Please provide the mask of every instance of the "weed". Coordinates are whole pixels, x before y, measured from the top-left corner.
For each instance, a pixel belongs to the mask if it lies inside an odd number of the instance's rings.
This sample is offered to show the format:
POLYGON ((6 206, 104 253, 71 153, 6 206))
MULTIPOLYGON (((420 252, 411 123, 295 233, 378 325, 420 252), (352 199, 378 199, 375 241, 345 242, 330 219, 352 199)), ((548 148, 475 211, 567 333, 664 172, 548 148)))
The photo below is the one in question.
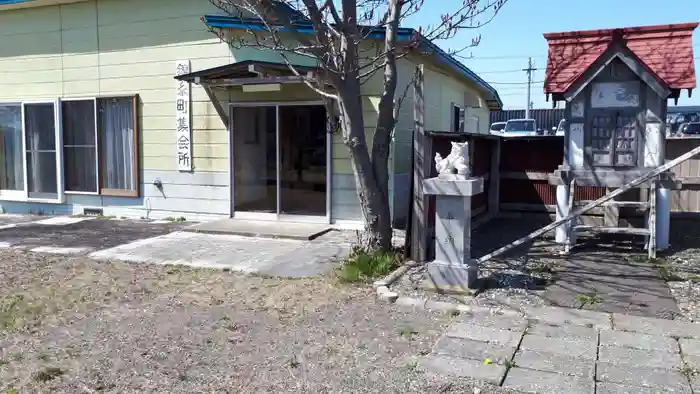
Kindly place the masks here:
POLYGON ((687 277, 688 280, 696 281, 700 282, 700 275, 696 274, 691 274, 687 275, 687 277))
POLYGON ((689 380, 693 379, 699 373, 697 369, 684 362, 682 367, 680 369, 680 373, 684 376, 689 380))
POLYGON ((106 219, 110 220, 112 219, 116 219, 116 216, 114 215, 97 215, 96 218, 99 219, 106 219))
POLYGON ((506 360, 505 360, 504 364, 507 370, 518 367, 514 360, 508 359, 506 360))
POLYGON ((38 382, 47 382, 57 378, 65 374, 65 373, 62 369, 54 367, 49 367, 43 369, 39 371, 33 375, 33 379, 38 382))
POLYGON ((459 316, 461 312, 457 309, 451 309, 447 311, 448 316, 452 317, 453 318, 459 316))
POLYGON ((550 262, 547 263, 543 262, 538 262, 540 263, 535 263, 530 269, 529 267, 529 271, 533 272, 544 273, 554 273, 554 272, 556 268, 555 264, 550 262))
POLYGON ((18 362, 23 360, 24 359, 24 355, 21 353, 13 353, 10 357, 12 361, 18 362))
POLYGON ((5 359, 0 359, 0 367, 4 366, 9 364, 9 361, 5 359))
POLYGON ((665 260, 657 258, 648 259, 649 264, 656 268, 663 280, 667 282, 682 281, 683 279, 672 271, 672 269, 666 264, 665 260))
POLYGON ((50 358, 48 354, 44 353, 40 353, 39 357, 38 355, 39 360, 46 362, 50 360, 50 358))
POLYGON ((5 394, 18 394, 18 391, 17 390, 13 388, 10 388, 5 391, 5 394))
POLYGON ((413 336, 418 334, 418 331, 409 326, 406 326, 402 327, 397 330, 399 335, 410 340, 411 340, 413 336))
POLYGON ((413 360, 408 361, 406 367, 409 370, 407 371, 413 372, 417 370, 418 366, 419 365, 418 360, 413 359, 413 360))
POLYGON ((355 248, 344 262, 340 268, 339 278, 342 282, 351 283, 365 281, 385 275, 389 273, 400 266, 399 257, 396 253, 390 252, 369 252, 359 248, 355 248))
POLYGON ((294 369, 299 367, 302 364, 297 360, 297 356, 293 356, 289 359, 288 363, 289 367, 294 368, 294 369))
POLYGON ((186 220, 186 218, 184 217, 168 217, 164 219, 164 220, 172 222, 185 222, 186 220))
POLYGON ((594 293, 590 295, 577 295, 574 299, 577 304, 578 302, 577 308, 582 309, 588 305, 593 306, 602 303, 603 299, 600 295, 594 293))

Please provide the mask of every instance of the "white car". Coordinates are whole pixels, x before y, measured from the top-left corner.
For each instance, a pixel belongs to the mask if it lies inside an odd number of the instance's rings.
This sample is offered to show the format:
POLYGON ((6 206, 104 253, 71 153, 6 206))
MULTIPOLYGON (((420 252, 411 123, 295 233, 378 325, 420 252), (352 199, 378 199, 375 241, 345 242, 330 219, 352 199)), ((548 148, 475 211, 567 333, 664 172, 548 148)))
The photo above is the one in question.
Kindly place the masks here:
POLYGON ((495 135, 502 135, 503 130, 506 126, 506 122, 494 122, 490 127, 490 134, 495 135))

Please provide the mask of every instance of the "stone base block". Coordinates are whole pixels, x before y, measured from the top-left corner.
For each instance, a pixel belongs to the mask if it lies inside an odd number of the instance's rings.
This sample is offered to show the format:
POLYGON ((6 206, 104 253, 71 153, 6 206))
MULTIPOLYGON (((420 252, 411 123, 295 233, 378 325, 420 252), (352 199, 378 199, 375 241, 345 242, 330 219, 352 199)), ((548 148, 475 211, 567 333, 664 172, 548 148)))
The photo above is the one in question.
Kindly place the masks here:
POLYGON ((428 262, 428 279, 423 283, 423 287, 429 290, 438 292, 464 294, 473 294, 478 288, 478 267, 475 265, 467 265, 455 263, 450 263, 438 261, 428 262))

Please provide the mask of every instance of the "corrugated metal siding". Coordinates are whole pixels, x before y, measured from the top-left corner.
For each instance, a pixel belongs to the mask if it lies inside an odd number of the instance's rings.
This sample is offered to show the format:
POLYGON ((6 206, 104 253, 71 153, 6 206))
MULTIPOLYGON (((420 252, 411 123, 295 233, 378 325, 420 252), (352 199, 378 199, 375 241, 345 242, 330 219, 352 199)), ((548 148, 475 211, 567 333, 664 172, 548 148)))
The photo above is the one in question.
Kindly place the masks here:
MULTIPOLYGON (((564 118, 564 109, 532 109, 530 112, 530 118, 536 121, 538 128, 549 130, 553 127, 557 127, 561 119, 564 118)), ((490 124, 497 122, 504 122, 511 119, 520 119, 525 118, 525 109, 521 110, 514 110, 494 111, 490 113, 490 124)))

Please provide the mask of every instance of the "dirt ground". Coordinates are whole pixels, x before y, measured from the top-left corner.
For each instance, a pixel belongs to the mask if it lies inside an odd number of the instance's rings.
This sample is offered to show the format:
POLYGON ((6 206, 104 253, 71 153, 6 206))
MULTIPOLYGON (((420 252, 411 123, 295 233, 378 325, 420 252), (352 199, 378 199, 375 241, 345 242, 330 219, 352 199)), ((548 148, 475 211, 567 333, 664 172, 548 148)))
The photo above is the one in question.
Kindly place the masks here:
MULTIPOLYGON (((6 250, 0 254, 0 392, 7 393, 341 393, 387 393, 474 392, 471 382, 429 376, 418 370, 415 357, 429 352, 431 346, 452 318, 446 314, 405 310, 379 303, 369 289, 340 284, 328 278, 309 280, 285 280, 239 275, 230 272, 122 263, 98 263, 83 257, 50 256, 6 250)), ((479 386, 480 393, 506 393, 500 388, 479 386)))

